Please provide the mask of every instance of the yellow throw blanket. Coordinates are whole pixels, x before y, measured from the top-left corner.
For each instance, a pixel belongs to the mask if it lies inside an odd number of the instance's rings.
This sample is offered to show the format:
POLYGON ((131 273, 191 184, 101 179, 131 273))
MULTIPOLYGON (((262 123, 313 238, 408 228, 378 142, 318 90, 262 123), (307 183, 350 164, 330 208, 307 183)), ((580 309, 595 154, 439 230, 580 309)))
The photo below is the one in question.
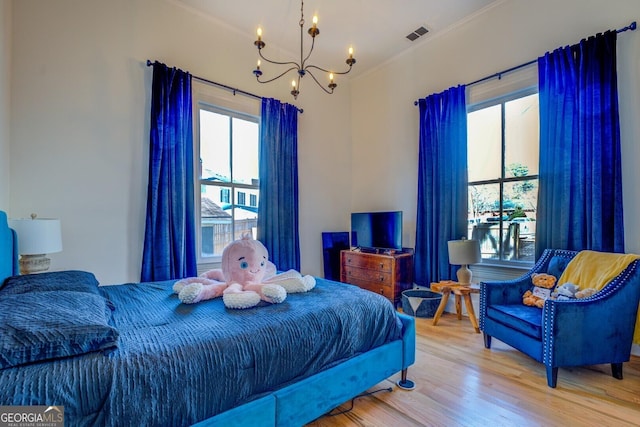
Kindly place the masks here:
MULTIPOLYGON (((632 254, 608 253, 585 250, 579 252, 568 264, 558 281, 558 286, 567 283, 572 283, 579 286, 581 290, 588 288, 594 288, 599 291, 608 283, 617 276, 632 262, 640 257, 640 255, 632 254)), ((635 327, 633 343, 640 344, 640 314, 639 312, 635 327)))

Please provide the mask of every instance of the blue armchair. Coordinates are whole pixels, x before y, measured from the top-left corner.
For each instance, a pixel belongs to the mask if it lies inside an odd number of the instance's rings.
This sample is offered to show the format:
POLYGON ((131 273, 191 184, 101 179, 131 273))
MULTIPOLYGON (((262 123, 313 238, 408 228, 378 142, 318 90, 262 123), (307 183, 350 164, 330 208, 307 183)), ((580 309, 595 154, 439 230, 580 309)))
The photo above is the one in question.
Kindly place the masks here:
POLYGON ((613 378, 622 379, 622 364, 630 359, 634 330, 640 297, 640 260, 633 261, 619 275, 609 282, 597 293, 589 298, 565 301, 547 300, 542 309, 523 305, 522 294, 531 287, 531 274, 536 273, 549 273, 559 278, 569 262, 579 252, 563 250, 547 249, 529 272, 518 279, 501 282, 480 282, 480 328, 483 332, 485 348, 490 349, 492 336, 546 365, 547 382, 549 387, 556 388, 558 367, 611 364, 613 378))

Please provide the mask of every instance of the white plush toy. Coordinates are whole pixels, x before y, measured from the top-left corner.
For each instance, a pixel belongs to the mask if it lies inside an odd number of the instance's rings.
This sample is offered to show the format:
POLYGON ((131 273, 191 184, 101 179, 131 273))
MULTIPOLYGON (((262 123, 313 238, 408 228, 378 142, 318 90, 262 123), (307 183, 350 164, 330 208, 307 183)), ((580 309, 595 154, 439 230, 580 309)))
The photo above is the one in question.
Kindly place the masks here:
POLYGON ((561 300, 559 301, 565 300, 576 299, 576 294, 579 290, 578 285, 571 283, 565 283, 555 288, 555 289, 551 296, 552 299, 561 300))

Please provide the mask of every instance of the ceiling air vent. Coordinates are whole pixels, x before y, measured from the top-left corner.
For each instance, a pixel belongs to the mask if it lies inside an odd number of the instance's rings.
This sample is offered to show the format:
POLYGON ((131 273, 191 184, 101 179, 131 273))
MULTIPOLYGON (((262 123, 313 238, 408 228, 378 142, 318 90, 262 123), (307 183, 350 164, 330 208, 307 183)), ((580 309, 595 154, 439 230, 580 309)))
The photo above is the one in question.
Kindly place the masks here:
POLYGON ((414 41, 420 37, 428 33, 428 29, 427 29, 423 26, 421 26, 413 32, 407 35, 406 38, 410 40, 410 41, 414 41))

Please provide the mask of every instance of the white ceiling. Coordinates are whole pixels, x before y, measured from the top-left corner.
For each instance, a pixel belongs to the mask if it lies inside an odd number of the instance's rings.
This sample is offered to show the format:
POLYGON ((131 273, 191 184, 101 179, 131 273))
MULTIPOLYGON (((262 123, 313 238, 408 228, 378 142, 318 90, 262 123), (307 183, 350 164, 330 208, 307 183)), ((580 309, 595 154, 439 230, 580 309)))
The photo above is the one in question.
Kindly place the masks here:
MULTIPOLYGON (((348 48, 352 45, 356 61, 350 76, 359 74, 434 36, 455 26, 502 0, 307 0, 304 5, 304 43, 306 55, 310 46, 311 37, 306 32, 311 25, 313 15, 317 14, 320 33, 317 37, 313 54, 308 63, 332 70, 343 71, 347 69, 346 61, 348 48), (430 30, 427 34, 412 42, 405 37, 422 26, 430 30)), ((284 59, 300 62, 300 0, 173 0, 178 4, 204 14, 233 28, 241 33, 255 38, 258 26, 263 28, 263 41, 267 44, 262 53, 267 57, 279 47, 293 56, 284 59)), ((263 63, 263 70, 267 76, 267 64, 263 63)), ((256 49, 252 44, 248 44, 247 49, 256 49)))

